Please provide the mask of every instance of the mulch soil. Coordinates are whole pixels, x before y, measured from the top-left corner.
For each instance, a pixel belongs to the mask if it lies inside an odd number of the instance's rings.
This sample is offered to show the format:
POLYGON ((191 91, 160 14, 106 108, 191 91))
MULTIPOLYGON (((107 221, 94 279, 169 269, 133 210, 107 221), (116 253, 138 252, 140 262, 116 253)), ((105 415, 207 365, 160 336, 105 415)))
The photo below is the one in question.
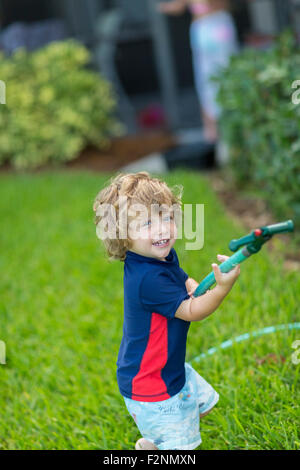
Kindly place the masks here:
MULTIPOLYGON (((172 135, 165 131, 154 131, 137 135, 121 137, 113 140, 109 146, 104 150, 100 150, 92 146, 89 146, 81 152, 77 158, 71 161, 59 164, 59 168, 64 169, 80 170, 85 169, 93 171, 108 172, 113 172, 120 169, 123 166, 150 154, 156 152, 161 152, 168 150, 176 145, 176 141, 172 135)), ((30 173, 35 173, 56 168, 53 164, 48 164, 30 171, 30 173)), ((5 163, 0 169, 0 172, 13 172, 15 171, 9 163, 5 163)))

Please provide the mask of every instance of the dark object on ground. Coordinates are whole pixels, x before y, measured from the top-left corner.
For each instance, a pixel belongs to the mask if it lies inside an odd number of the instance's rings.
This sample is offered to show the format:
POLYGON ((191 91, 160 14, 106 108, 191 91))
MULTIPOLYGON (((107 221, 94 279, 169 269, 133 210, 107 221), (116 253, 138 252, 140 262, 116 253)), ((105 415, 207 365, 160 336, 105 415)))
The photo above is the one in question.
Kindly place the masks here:
POLYGON ((175 147, 169 150, 163 154, 166 160, 169 169, 171 170, 180 167, 186 167, 194 169, 200 169, 211 168, 215 167, 215 145, 211 143, 201 142, 196 142, 196 143, 181 145, 175 147))

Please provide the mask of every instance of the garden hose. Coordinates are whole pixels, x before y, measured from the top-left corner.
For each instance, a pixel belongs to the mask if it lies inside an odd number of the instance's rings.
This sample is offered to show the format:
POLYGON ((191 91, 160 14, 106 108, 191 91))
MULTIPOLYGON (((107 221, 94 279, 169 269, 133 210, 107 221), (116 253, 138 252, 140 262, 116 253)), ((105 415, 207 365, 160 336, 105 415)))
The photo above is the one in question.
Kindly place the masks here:
POLYGON ((277 325, 266 327, 260 330, 243 334, 232 339, 226 341, 220 344, 219 346, 210 348, 206 352, 199 355, 190 361, 198 362, 202 359, 208 356, 213 354, 219 350, 228 348, 232 346, 236 343, 239 343, 248 339, 255 337, 260 337, 260 336, 272 333, 279 331, 284 330, 300 329, 300 322, 293 323, 277 325))
MULTIPOLYGON (((267 226, 263 226, 254 230, 248 235, 236 240, 232 240, 229 244, 229 250, 234 251, 239 250, 219 266, 221 272, 225 273, 230 271, 237 265, 249 258, 252 255, 256 253, 261 249, 262 245, 271 239, 274 234, 285 232, 292 232, 294 229, 294 225, 292 220, 291 220, 267 226)), ((210 272, 201 282, 196 289, 193 294, 194 297, 201 296, 216 282, 214 272, 210 272)))

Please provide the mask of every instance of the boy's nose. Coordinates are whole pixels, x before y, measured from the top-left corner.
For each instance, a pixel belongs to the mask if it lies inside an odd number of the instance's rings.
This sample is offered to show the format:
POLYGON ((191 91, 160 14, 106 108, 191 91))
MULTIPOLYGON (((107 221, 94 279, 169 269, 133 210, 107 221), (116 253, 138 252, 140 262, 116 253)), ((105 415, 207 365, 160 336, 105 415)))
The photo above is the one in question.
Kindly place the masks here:
POLYGON ((170 238, 170 223, 168 222, 160 222, 162 223, 157 223, 153 228, 153 235, 156 235, 156 238, 159 239, 170 238))

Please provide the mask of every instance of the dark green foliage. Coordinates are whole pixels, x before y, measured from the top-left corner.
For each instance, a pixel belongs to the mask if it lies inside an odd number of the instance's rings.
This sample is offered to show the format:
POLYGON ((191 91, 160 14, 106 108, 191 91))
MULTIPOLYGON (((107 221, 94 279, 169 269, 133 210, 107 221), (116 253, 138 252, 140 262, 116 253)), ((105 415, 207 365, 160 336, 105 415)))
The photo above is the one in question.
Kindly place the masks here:
POLYGON ((239 55, 232 58, 229 68, 223 70, 219 79, 220 89, 218 98, 223 110, 220 122, 221 135, 229 146, 231 166, 238 186, 243 187, 250 184, 264 191, 267 200, 282 220, 292 218, 299 223, 300 219, 300 105, 295 102, 300 100, 296 82, 293 89, 291 84, 300 79, 300 51, 291 32, 286 30, 281 36, 273 47, 266 51, 246 49, 239 55), (293 96, 295 104, 291 101, 293 96))

